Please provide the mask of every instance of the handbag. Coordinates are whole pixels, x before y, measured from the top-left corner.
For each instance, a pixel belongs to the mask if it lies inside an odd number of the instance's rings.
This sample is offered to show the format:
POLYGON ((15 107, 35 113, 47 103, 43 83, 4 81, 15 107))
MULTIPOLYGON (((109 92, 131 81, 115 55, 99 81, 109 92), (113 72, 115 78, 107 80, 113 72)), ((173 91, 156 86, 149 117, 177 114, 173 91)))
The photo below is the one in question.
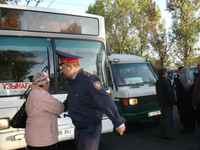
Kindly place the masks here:
POLYGON ((27 98, 31 90, 31 88, 29 87, 22 96, 21 98, 24 98, 22 97, 26 98, 25 102, 23 104, 14 116, 10 121, 10 125, 14 128, 25 128, 26 126, 27 114, 25 109, 26 103, 27 98))
POLYGON ((10 125, 14 128, 25 128, 26 124, 27 115, 25 109, 26 102, 24 102, 20 109, 18 111, 11 120, 10 123, 10 125))

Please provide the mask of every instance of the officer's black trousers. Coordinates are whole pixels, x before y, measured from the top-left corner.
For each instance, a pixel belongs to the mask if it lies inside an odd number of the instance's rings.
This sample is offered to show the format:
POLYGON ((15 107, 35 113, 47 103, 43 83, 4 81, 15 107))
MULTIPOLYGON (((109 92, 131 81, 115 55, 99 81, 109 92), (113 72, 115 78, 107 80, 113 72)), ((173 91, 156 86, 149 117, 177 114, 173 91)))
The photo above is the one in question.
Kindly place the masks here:
POLYGON ((77 150, 98 150, 100 140, 101 132, 101 127, 102 129, 101 125, 96 125, 98 126, 94 125, 96 126, 89 126, 86 128, 82 128, 80 129, 76 128, 75 131, 75 138, 76 142, 77 150))

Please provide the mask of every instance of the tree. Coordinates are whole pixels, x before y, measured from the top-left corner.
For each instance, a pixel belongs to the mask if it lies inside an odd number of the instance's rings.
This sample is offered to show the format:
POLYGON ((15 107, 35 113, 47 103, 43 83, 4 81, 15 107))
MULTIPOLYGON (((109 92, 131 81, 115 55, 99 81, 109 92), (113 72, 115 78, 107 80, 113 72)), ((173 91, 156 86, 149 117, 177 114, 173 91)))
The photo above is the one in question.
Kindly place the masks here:
POLYGON ((107 41, 114 52, 123 53, 132 53, 144 56, 144 52, 148 49, 148 36, 150 28, 149 27, 151 20, 151 15, 150 11, 156 6, 152 0, 143 0, 141 3, 141 0, 97 0, 94 5, 90 5, 87 12, 104 16, 106 25, 106 29, 107 41))
POLYGON ((21 0, 0 0, 0 4, 5 4, 10 3, 19 4, 17 3, 21 0))
MULTIPOLYGON (((0 4, 5 4, 10 3, 17 4, 22 0, 0 0, 0 4)), ((29 6, 30 2, 34 2, 36 8, 39 4, 39 3, 43 1, 44 0, 25 0, 26 4, 24 5, 29 6)))
POLYGON ((151 32, 150 41, 151 44, 155 52, 157 52, 159 56, 160 67, 163 68, 166 66, 168 66, 170 62, 169 61, 169 54, 171 45, 169 41, 168 42, 167 32, 166 34, 166 29, 164 28, 164 24, 162 23, 160 23, 156 29, 151 32))
POLYGON ((133 23, 136 28, 138 32, 139 41, 138 54, 142 56, 143 56, 147 55, 147 51, 149 48, 149 42, 148 37, 151 32, 155 30, 156 25, 158 22, 160 18, 160 14, 159 9, 156 9, 156 7, 155 2, 154 2, 151 0, 144 0, 141 2, 140 0, 136 0, 135 3, 133 14, 131 15, 132 17, 132 21, 135 23, 133 23))
POLYGON ((134 41, 134 39, 130 32, 131 32, 132 26, 130 18, 130 11, 132 11, 131 6, 132 8, 132 1, 130 0, 118 0, 114 1, 110 0, 97 0, 95 4, 94 5, 90 5, 87 12, 96 14, 101 15, 105 17, 107 41, 112 49, 113 51, 121 53, 126 52, 131 52, 133 47, 134 41))
POLYGON ((195 49, 194 47, 195 43, 199 40, 200 26, 200 17, 198 13, 199 13, 200 9, 200 1, 198 0, 170 0, 168 4, 169 9, 172 14, 173 24, 172 29, 173 37, 175 45, 175 49, 174 51, 179 59, 183 65, 187 65, 190 63, 190 59, 194 56, 195 49))
POLYGON ((6 0, 0 0, 0 4, 6 4, 6 0))
POLYGON ((39 3, 43 1, 44 0, 25 0, 26 2, 26 6, 27 6, 31 3, 29 2, 34 2, 35 3, 35 7, 36 7, 40 4, 39 3))

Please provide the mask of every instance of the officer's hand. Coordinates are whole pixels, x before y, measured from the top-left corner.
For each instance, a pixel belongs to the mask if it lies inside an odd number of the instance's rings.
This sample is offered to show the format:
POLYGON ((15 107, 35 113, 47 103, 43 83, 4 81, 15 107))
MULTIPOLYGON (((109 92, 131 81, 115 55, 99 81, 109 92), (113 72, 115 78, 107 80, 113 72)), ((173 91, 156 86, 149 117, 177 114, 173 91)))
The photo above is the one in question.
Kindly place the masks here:
POLYGON ((120 135, 122 136, 126 130, 125 124, 120 125, 117 129, 116 127, 116 132, 120 135))

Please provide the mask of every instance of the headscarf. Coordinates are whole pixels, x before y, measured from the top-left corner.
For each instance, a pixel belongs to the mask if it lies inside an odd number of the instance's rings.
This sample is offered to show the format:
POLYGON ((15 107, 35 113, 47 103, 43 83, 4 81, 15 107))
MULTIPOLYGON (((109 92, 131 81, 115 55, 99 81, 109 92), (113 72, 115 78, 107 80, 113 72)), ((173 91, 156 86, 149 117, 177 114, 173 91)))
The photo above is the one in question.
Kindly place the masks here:
POLYGON ((42 86, 48 83, 49 83, 50 79, 49 81, 49 77, 47 73, 45 72, 40 72, 42 73, 37 73, 33 78, 33 85, 42 86))

